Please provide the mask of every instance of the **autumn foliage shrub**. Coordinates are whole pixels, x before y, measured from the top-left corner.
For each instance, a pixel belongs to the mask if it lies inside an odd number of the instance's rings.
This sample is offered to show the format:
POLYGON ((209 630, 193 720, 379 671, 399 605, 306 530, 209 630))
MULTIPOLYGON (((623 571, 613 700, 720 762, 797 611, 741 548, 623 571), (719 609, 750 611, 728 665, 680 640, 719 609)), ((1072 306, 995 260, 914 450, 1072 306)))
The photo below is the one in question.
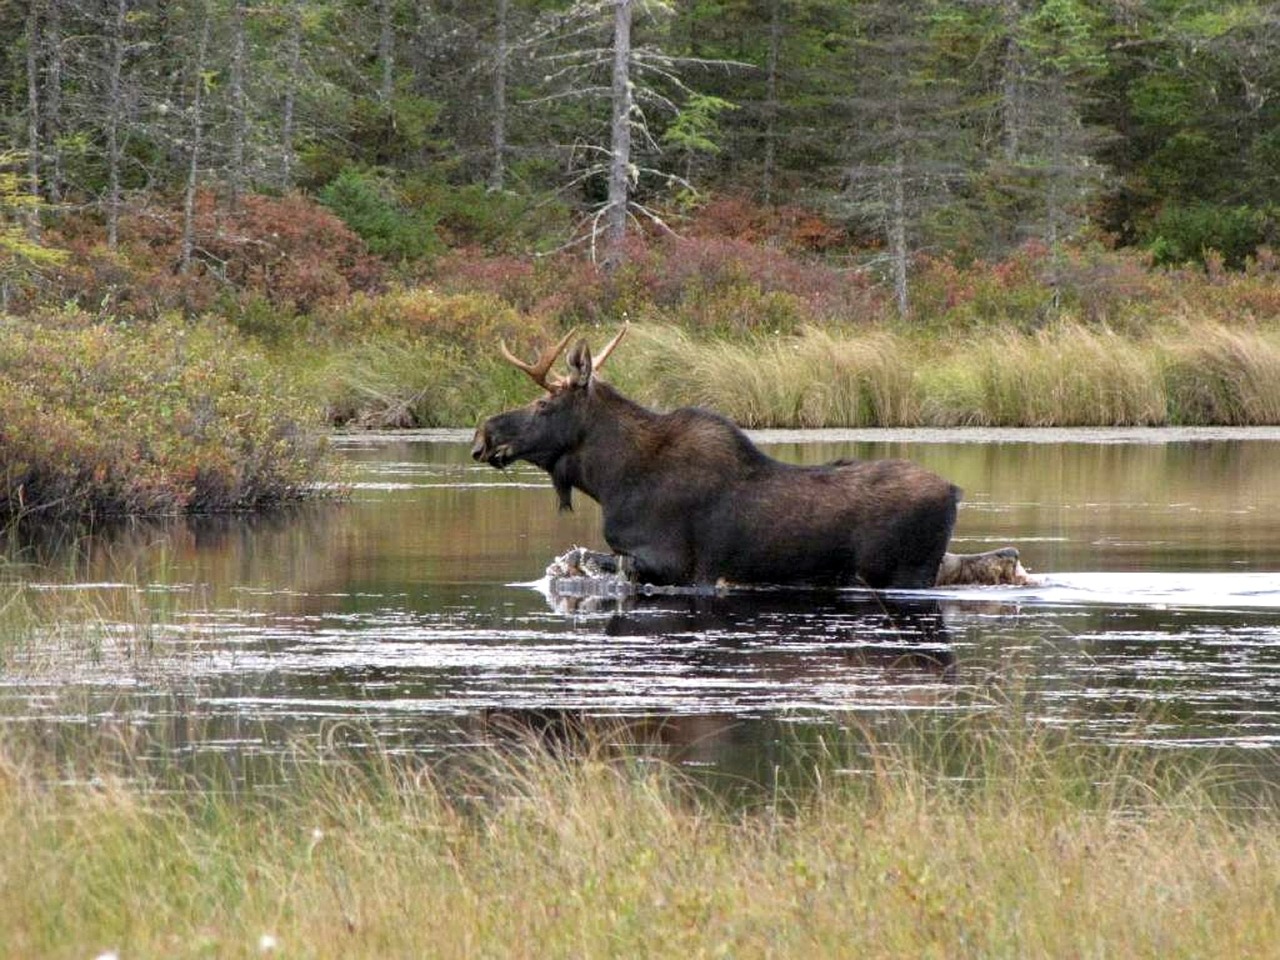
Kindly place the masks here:
POLYGON ((850 322, 872 319, 883 309, 883 296, 873 289, 868 277, 834 268, 818 260, 800 258, 738 239, 716 238, 669 239, 658 245, 649 268, 654 302, 670 311, 667 320, 695 330, 734 332, 794 330, 807 323, 850 322))
POLYGON ((521 348, 544 345, 552 329, 537 319, 522 314, 491 293, 479 292, 464 294, 442 293, 428 287, 396 288, 377 296, 358 295, 342 306, 326 312, 316 319, 326 334, 337 340, 359 340, 386 334, 435 339, 452 345, 494 350, 499 339, 521 348))
POLYGON ((432 280, 448 292, 487 291, 519 310, 560 326, 605 323, 642 318, 707 333, 743 334, 764 331, 792 331, 808 323, 866 321, 878 316, 885 298, 866 277, 735 239, 690 237, 630 241, 626 263, 610 275, 582 255, 564 255, 531 261, 512 257, 487 258, 474 251, 457 251, 436 263, 432 280))
POLYGON ((756 203, 742 196, 727 196, 712 199, 700 207, 687 232, 689 236, 706 239, 732 239, 751 244, 798 253, 819 253, 850 246, 851 239, 847 231, 814 211, 798 205, 769 206, 756 203))
POLYGON ((1096 247, 1059 249, 1056 253, 1040 242, 1028 242, 1002 260, 960 263, 948 257, 919 257, 912 275, 911 298, 915 322, 935 329, 960 330, 982 327, 1004 327, 1029 332, 1046 326, 1059 317, 1068 316, 1118 329, 1140 330, 1176 306, 1180 297, 1163 277, 1150 271, 1141 258, 1096 247))
POLYGON ((176 206, 132 208, 121 220, 121 248, 113 254, 104 245, 101 230, 84 221, 67 220, 53 237, 64 242, 73 255, 60 277, 63 301, 72 301, 87 309, 107 308, 110 313, 153 318, 175 308, 193 316, 218 306, 233 315, 245 302, 262 301, 281 311, 308 312, 323 304, 342 301, 357 291, 372 291, 380 285, 383 267, 367 253, 364 243, 334 213, 298 194, 278 198, 249 193, 234 209, 208 192, 198 195, 195 211, 194 256, 187 272, 181 271, 182 211, 176 206))
POLYGON ((133 326, 96 322, 76 314, 47 318, 0 318, 0 517, 43 520, 241 510, 297 499, 313 492, 324 473, 324 439, 315 431, 319 415, 262 357, 238 345, 231 330, 208 321, 195 326, 175 319, 133 326))

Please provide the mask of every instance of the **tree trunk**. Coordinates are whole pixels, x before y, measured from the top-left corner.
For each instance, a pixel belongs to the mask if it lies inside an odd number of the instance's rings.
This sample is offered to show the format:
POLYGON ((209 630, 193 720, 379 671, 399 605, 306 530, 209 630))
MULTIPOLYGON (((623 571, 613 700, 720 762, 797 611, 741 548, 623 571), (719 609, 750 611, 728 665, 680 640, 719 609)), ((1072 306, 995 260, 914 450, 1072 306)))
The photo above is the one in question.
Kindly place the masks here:
POLYGON ((891 221, 889 225, 889 236, 893 270, 895 296, 900 317, 904 319, 909 316, 910 308, 908 286, 908 259, 906 217, 906 200, 904 151, 905 146, 900 143, 895 147, 895 156, 893 164, 891 221))
POLYGON ((508 34, 509 0, 496 0, 497 7, 496 12, 494 62, 491 139, 493 155, 488 187, 495 192, 504 188, 505 169, 507 106, 506 99, 507 70, 509 57, 508 34))
POLYGON ((122 108, 121 101, 121 89, 124 59, 128 0, 117 0, 112 32, 111 60, 108 78, 107 155, 108 162, 107 237, 108 249, 115 251, 118 246, 119 221, 121 202, 121 170, 122 152, 120 140, 120 132, 122 108))
POLYGON ((185 275, 189 272, 194 250, 195 220, 195 204, 199 178, 199 166, 203 141, 204 74, 210 25, 209 7, 204 6, 200 13, 200 30, 194 67, 195 88, 191 105, 191 118, 189 160, 184 199, 183 227, 181 249, 180 272, 185 275))
POLYGON ((1058 77, 1051 82, 1048 92, 1048 99, 1051 106, 1048 135, 1050 139, 1048 168, 1046 172, 1045 197, 1046 219, 1046 240, 1050 253, 1047 282, 1051 290, 1051 310, 1056 313, 1061 303, 1061 279, 1062 267, 1061 228, 1066 224, 1064 189, 1070 174, 1066 166, 1066 146, 1067 128, 1071 114, 1064 87, 1066 79, 1058 77))
MULTIPOLYGON (((39 2, 31 0, 27 16, 27 39, 26 62, 28 113, 27 136, 28 141, 27 162, 29 183, 28 190, 33 197, 39 198, 41 193, 41 128, 39 50, 40 40, 39 17, 39 2)), ((38 240, 40 235, 40 223, 37 204, 32 204, 27 220, 27 232, 32 240, 38 240)))
POLYGON ((232 45, 230 71, 230 94, 232 121, 230 166, 229 175, 230 207, 232 211, 238 210, 244 186, 247 131, 247 118, 245 84, 246 67, 245 0, 234 0, 232 15, 232 45))
POLYGON ((393 0, 379 0, 378 10, 380 27, 378 49, 378 55, 381 68, 381 80, 379 90, 379 99, 385 109, 390 113, 394 91, 394 41, 393 0))
POLYGON ((1023 98, 1024 94, 1023 55, 1018 39, 1019 23, 1021 12, 1018 0, 1003 0, 1001 9, 1003 33, 1003 54, 1001 60, 1001 96, 1000 107, 1001 129, 1001 145, 1005 162, 1016 163, 1022 150, 1022 126, 1024 122, 1023 98))
POLYGON ((631 119, 633 100, 630 71, 631 55, 632 0, 614 0, 614 45, 613 54, 611 151, 607 207, 605 213, 605 269, 612 272, 625 260, 624 246, 629 202, 631 138, 631 119))
POLYGON ((762 199, 765 204, 771 203, 776 166, 776 144, 778 132, 779 103, 778 96, 778 75, 782 28, 781 0, 770 0, 770 19, 766 71, 765 136, 762 181, 762 199))
POLYGON ((910 316, 911 306, 906 280, 910 263, 910 252, 906 243, 908 212, 906 208, 906 148, 908 144, 908 135, 902 115, 901 91, 906 87, 903 82, 893 94, 893 157, 890 176, 890 218, 888 222, 888 247, 893 264, 893 296, 897 302, 897 315, 906 320, 910 316))
POLYGON ((299 72, 301 65, 302 27, 302 0, 292 0, 289 9, 289 24, 286 39, 287 72, 285 83, 281 137, 282 141, 282 185, 287 190, 293 186, 295 158, 294 146, 296 98, 299 85, 299 72))
POLYGON ((47 66, 44 86, 45 106, 42 117, 45 126, 44 141, 49 154, 52 169, 48 172, 46 191, 50 201, 55 204, 61 202, 63 191, 63 168, 61 148, 61 102, 63 63, 62 12, 60 0, 46 0, 48 11, 44 40, 47 66))

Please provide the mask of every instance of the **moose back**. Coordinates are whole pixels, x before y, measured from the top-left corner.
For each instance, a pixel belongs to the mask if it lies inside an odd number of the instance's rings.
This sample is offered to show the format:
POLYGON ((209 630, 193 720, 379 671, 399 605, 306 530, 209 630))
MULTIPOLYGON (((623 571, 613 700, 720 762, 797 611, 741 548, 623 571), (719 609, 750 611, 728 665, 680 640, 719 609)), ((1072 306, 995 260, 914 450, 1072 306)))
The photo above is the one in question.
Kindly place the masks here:
POLYGON ((599 377, 600 368, 626 332, 625 326, 594 361, 585 340, 579 340, 568 354, 568 375, 551 375, 551 368, 574 334, 545 350, 535 363, 520 361, 502 344, 503 357, 529 375, 545 392, 530 404, 486 419, 476 432, 471 456, 499 468, 521 459, 549 472, 563 509, 571 509, 574 489, 594 499, 602 506, 605 538, 613 552, 628 558, 636 579, 653 584, 801 584, 913 589, 933 586, 956 520, 960 489, 935 474, 905 460, 839 461, 819 467, 786 464, 764 454, 732 421, 704 409, 687 408, 659 414, 628 399, 599 377))

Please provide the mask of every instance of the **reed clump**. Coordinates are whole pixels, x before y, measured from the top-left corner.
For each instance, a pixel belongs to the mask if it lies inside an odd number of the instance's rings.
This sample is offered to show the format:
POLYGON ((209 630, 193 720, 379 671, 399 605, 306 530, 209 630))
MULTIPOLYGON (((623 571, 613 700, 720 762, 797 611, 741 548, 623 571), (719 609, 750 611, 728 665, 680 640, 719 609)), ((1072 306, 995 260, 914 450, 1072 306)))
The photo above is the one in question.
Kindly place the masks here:
POLYGON ((931 426, 947 426, 961 424, 1004 426, 1152 425, 1167 422, 1167 405, 1157 357, 1149 347, 1104 329, 1096 329, 1077 323, 1064 323, 1029 334, 1010 329, 992 330, 968 339, 930 371, 922 371, 922 405, 931 426))
POLYGON ((1280 340, 1255 329, 1233 329, 1217 324, 1192 327, 1168 345, 1163 370, 1171 422, 1186 424, 1259 425, 1280 423, 1280 340))
POLYGON ((1228 328, 1217 324, 1180 323, 1135 336, 1076 321, 1062 321, 1033 332, 1002 328, 972 331, 947 342, 921 331, 891 328, 804 328, 792 335, 705 340, 674 326, 636 326, 630 346, 611 361, 609 376, 642 401, 664 409, 686 404, 715 408, 745 427, 1036 426, 1266 425, 1280 423, 1280 339, 1265 330, 1228 328))
POLYGON ((889 741, 857 731, 813 757, 807 783, 773 791, 745 806, 727 803, 674 768, 601 743, 548 752, 540 743, 482 750, 463 771, 444 774, 378 756, 357 760, 322 752, 299 756, 270 796, 225 794, 105 776, 69 782, 7 737, 0 755, 0 951, 11 956, 259 956, 654 956, 1266 956, 1280 935, 1280 819, 1272 804, 1242 805, 1219 792, 1223 772, 1080 743, 997 710, 997 721, 921 724, 889 741))
POLYGON ((703 341, 675 327, 638 327, 621 382, 634 384, 640 396, 660 406, 691 405, 711 407, 746 427, 792 426, 796 427, 906 425, 918 422, 920 414, 909 355, 893 335, 882 331, 859 336, 842 336, 820 328, 806 327, 797 336, 703 341))

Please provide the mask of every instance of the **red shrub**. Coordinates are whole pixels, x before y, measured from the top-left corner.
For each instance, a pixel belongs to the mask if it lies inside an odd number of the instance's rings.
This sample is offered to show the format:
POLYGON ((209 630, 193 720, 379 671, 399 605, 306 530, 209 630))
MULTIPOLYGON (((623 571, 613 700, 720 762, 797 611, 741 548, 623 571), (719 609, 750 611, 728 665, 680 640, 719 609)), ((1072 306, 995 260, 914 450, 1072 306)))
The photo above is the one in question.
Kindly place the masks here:
POLYGON ((725 197, 712 200, 700 209, 687 232, 689 236, 711 238, 731 238, 753 244, 766 244, 799 252, 822 252, 850 245, 850 236, 844 228, 825 219, 814 211, 795 205, 773 207, 763 206, 743 197, 725 197))
POLYGON ((120 221, 121 246, 114 256, 105 247, 102 228, 82 220, 64 223, 60 238, 73 255, 59 277, 63 299, 76 299, 89 308, 108 303, 113 310, 124 306, 134 314, 153 315, 175 308, 198 314, 228 296, 237 303, 257 297, 279 308, 307 312, 324 303, 347 298, 354 291, 375 289, 382 273, 378 262, 368 255, 360 238, 330 211, 297 194, 282 198, 248 194, 233 213, 208 191, 197 197, 193 260, 186 274, 181 273, 182 213, 176 206, 132 208, 120 221))

